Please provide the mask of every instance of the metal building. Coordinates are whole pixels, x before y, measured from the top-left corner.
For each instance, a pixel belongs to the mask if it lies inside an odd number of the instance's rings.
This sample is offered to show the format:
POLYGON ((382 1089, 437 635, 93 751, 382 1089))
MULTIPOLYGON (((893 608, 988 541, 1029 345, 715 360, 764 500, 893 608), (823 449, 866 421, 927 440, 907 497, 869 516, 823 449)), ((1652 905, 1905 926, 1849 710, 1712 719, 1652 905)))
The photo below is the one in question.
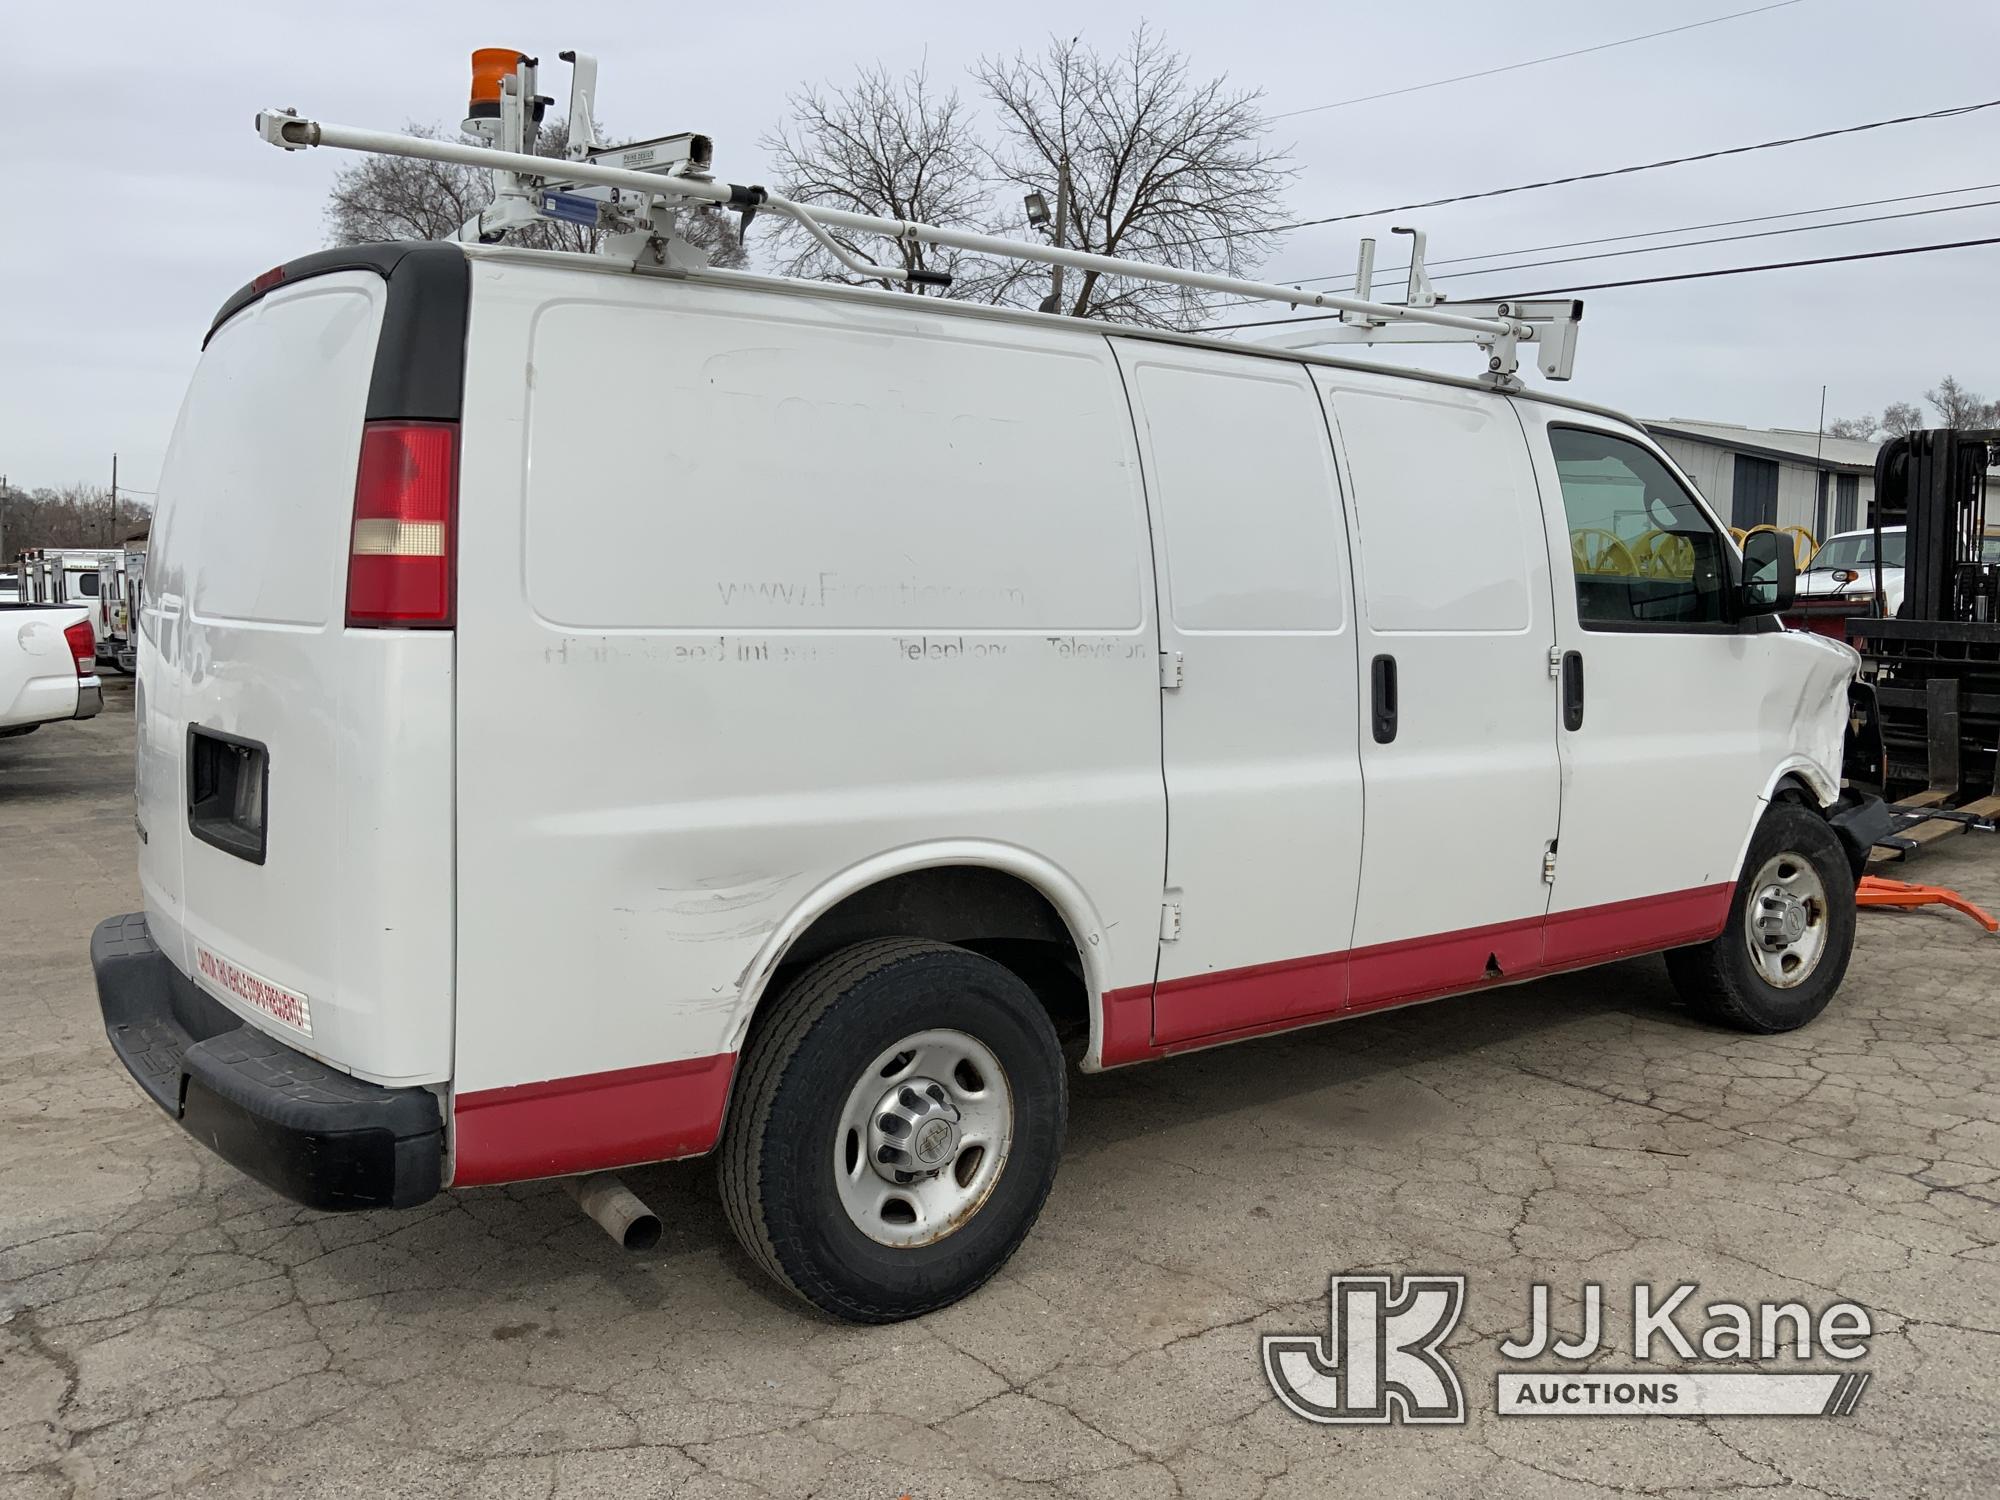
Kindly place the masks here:
POLYGON ((1760 524, 1806 528, 1818 539, 1869 524, 1877 443, 1821 436, 1808 431, 1752 428, 1728 423, 1673 419, 1649 421, 1647 427, 1729 524, 1744 529, 1760 524))

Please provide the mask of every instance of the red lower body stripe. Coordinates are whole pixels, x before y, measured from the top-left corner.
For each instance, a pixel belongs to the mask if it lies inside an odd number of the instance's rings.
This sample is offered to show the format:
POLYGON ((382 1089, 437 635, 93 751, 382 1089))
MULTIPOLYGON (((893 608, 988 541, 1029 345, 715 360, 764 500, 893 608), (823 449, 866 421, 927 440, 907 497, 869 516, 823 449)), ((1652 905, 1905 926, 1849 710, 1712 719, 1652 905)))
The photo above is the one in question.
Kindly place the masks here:
MULTIPOLYGON (((1227 970, 1108 992, 1104 997, 1104 1064, 1117 1065, 1320 1022, 1377 1008, 1474 990, 1494 981, 1489 964, 1508 982, 1714 938, 1724 924, 1734 887, 1727 883, 1520 921, 1227 970)), ((702 1154, 719 1140, 736 1055, 718 1055, 458 1094, 453 1101, 456 1144, 455 1186, 475 1186, 608 1170, 702 1154)))
POLYGON ((736 1055, 718 1055, 459 1094, 453 1100, 456 1146, 453 1186, 474 1186, 606 1170, 697 1155, 712 1149, 719 1137, 736 1055))
POLYGON ((1303 1026, 1380 1008, 1477 990, 1488 984, 1524 980, 1609 960, 1711 940, 1722 930, 1733 894, 1733 883, 1721 884, 1487 926, 1193 976, 1109 992, 1104 997, 1103 1064, 1112 1066, 1303 1026))

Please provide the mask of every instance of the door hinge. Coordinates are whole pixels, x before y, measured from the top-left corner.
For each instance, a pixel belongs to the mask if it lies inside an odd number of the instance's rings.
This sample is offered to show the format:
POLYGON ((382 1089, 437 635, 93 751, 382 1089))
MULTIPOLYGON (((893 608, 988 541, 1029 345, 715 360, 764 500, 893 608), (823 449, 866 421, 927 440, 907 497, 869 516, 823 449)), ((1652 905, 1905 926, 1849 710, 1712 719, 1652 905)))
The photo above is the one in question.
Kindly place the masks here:
POLYGON ((1542 880, 1551 885, 1555 882, 1557 865, 1557 842, 1552 840, 1546 846, 1542 864, 1542 880))
POLYGON ((1181 906, 1177 893, 1162 902, 1160 929, 1159 935, 1162 942, 1172 942, 1178 939, 1181 929, 1181 906))
POLYGON ((1547 659, 1548 669, 1548 674, 1551 679, 1556 679, 1560 677, 1563 649, 1558 645, 1549 647, 1547 659))
POLYGON ((1164 652, 1159 652, 1159 679, 1161 688, 1165 690, 1176 690, 1182 686, 1184 675, 1183 653, 1177 652, 1164 652))

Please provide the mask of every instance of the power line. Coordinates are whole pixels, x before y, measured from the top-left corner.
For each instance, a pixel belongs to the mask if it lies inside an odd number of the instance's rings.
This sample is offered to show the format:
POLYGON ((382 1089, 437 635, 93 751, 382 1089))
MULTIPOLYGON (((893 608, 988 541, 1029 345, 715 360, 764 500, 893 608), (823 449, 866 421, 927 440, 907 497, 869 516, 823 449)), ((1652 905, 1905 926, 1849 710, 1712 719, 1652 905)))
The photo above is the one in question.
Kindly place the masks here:
MULTIPOLYGON (((1830 264, 1896 257, 2000 244, 2000 235, 1982 238, 1773 263, 1559 288, 1531 292, 1502 294, 1507 298, 1533 298, 1589 291, 1736 275, 1830 264)), ((1492 300, 1483 297, 1472 300, 1492 300)))
POLYGON ((1841 230, 1853 224, 1885 224, 1897 218, 1927 218, 1932 214, 1954 214, 1963 208, 2000 208, 2000 198, 1984 198, 1973 204, 1945 204, 1940 208, 1911 208, 1899 214, 1869 214, 1864 218, 1838 218, 1829 224, 1795 224, 1783 230, 1753 230, 1748 234, 1715 234, 1704 240, 1675 240, 1670 244, 1643 244, 1631 250, 1601 250, 1589 256, 1559 256, 1553 260, 1523 260, 1511 266, 1479 266, 1473 270, 1452 270, 1431 278, 1435 282, 1449 282, 1465 276, 1484 276, 1508 270, 1539 270, 1544 266, 1573 266, 1585 260, 1617 260, 1622 256, 1649 256, 1661 250, 1691 250, 1705 244, 1735 244, 1740 240, 1771 240, 1783 234, 1809 234, 1814 230, 1841 230))
POLYGON ((1801 0, 1778 0, 1774 3, 1623 39, 1381 92, 1283 112, 1267 117, 1273 121, 1342 108, 1520 70, 1552 62, 1619 48, 1650 40, 1699 29, 1797 4, 1801 0))
MULTIPOLYGON (((1860 124, 1665 159, 1474 192, 1270 226, 1266 233, 1288 232, 1302 228, 1382 216, 1608 178, 1749 153, 1885 128, 1901 124, 1957 117, 2000 106, 2000 98, 1976 103, 1866 122, 1860 124)), ((1218 234, 1200 237, 1206 241, 1230 236, 1218 234)))
MULTIPOLYGON (((1580 292, 1641 286, 1912 255, 2000 244, 2000 236, 1763 264, 1723 268, 1602 283, 1467 297, 1466 302, 1511 301, 1569 295, 1580 292)), ((1317 314, 1206 327, 1196 332, 1207 333, 1335 320, 1341 314, 1317 314)))
MULTIPOLYGON (((1821 206, 1816 208, 1698 223, 1656 230, 1621 234, 1426 261, 1427 267, 1463 264, 1473 261, 1650 238, 1830 213, 1998 189, 2000 182, 1996 182, 1821 206)), ((1308 277, 1277 277, 1271 278, 1295 286, 1352 278, 1351 270, 1308 277)), ((1407 265, 1378 268, 1377 274, 1389 274, 1408 269, 1407 265)))
MULTIPOLYGON (((2000 188, 2000 182, 1818 207, 1814 209, 1755 216, 1593 238, 1426 261, 1427 269, 1527 254, 1635 240, 1800 217, 2000 188)), ((1696 245, 1838 227, 1992 205, 1995 199, 1971 203, 1950 205, 1934 209, 1801 226, 1744 236, 1724 236, 1714 240, 1673 242, 1609 254, 1623 255, 1675 249, 1696 245)), ((1292 287, 1353 278, 1353 271, 1306 277, 1272 277, 1292 287)), ((1243 297, 1211 304, 1212 311, 1261 302, 1268 299, 1243 297)), ((1431 278, 1439 281, 1490 270, 1501 271, 1523 267, 1500 266, 1448 273, 1431 278)), ((1408 270, 1408 264, 1377 268, 1376 275, 1385 276, 1408 270)), ((1558 264, 1607 257, 1600 255, 1569 257, 1541 264, 1558 264)))

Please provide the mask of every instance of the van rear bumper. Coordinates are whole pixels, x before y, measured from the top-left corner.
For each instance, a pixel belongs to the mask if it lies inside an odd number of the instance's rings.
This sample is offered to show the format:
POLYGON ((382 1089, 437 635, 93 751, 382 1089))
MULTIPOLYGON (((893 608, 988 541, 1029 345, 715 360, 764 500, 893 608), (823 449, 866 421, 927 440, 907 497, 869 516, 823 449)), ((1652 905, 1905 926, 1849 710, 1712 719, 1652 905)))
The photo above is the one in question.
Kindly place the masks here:
POLYGON ((441 1186, 443 1131, 437 1096, 423 1087, 389 1088, 364 1082, 299 1053, 239 1018, 176 970, 151 938, 143 912, 108 918, 92 933, 91 959, 108 1036, 114 1051, 145 1092, 195 1138, 248 1175, 305 1206, 328 1211, 412 1207, 433 1197, 441 1186))

